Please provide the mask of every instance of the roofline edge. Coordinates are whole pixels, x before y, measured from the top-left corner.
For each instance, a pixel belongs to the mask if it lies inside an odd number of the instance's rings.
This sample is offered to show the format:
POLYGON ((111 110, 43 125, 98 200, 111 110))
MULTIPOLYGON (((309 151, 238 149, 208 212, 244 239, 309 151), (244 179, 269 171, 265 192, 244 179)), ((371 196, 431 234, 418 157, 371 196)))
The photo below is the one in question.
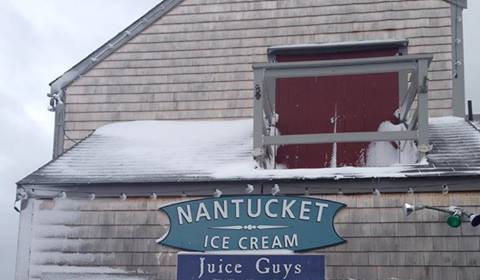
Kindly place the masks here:
POLYGON ((464 9, 467 9, 468 7, 468 0, 442 0, 449 3, 453 5, 455 5, 464 9))
POLYGON ((174 8, 184 0, 163 0, 158 4, 115 36, 72 67, 62 75, 58 77, 49 84, 52 89, 59 90, 67 86, 83 74, 92 68, 112 53, 117 50, 130 40, 150 26, 155 22, 174 8))
POLYGON ((16 188, 22 188, 42 198, 56 197, 63 191, 80 197, 95 193, 97 198, 103 197, 107 198, 116 197, 123 193, 130 197, 145 197, 152 193, 162 196, 205 196, 212 195, 214 188, 221 188, 224 195, 230 195, 241 194, 247 184, 254 184, 257 193, 269 194, 272 186, 278 182, 283 194, 303 194, 307 192, 311 194, 336 194, 340 192, 347 194, 370 194, 374 188, 378 189, 383 193, 407 193, 411 188, 416 193, 435 192, 442 192, 442 186, 447 185, 451 192, 477 191, 480 178, 478 174, 460 174, 458 175, 440 176, 436 175, 421 177, 387 178, 364 178, 336 180, 332 179, 275 179, 267 180, 263 179, 225 180, 214 181, 170 182, 119 183, 102 183, 64 185, 60 184, 49 184, 43 185, 18 182, 16 188))

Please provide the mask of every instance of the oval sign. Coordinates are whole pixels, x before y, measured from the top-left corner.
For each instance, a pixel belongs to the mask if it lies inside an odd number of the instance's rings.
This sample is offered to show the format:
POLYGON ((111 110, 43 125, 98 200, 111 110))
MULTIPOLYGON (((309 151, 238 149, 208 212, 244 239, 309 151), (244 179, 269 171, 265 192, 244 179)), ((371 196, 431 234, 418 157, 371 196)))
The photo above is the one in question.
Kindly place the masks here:
POLYGON ((166 213, 170 221, 170 230, 156 243, 191 251, 260 250, 281 250, 302 251, 336 245, 346 242, 336 232, 334 226, 334 218, 337 212, 347 205, 341 203, 308 197, 249 195, 251 196, 227 196, 219 198, 211 198, 181 202, 159 208, 166 213))

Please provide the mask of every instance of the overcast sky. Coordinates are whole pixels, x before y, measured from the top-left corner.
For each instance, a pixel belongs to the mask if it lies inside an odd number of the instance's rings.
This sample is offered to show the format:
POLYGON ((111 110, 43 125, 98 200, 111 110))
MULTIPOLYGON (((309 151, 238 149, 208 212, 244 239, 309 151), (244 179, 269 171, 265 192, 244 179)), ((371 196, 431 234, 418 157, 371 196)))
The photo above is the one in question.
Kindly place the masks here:
MULTIPOLYGON (((13 210, 15 187, 14 183, 49 160, 52 152, 53 124, 53 114, 46 110, 48 102, 46 94, 49 90, 49 83, 155 5, 160 0, 0 0, 0 95, 0 128, 2 132, 0 139, 0 268, 2 280, 13 280, 18 216, 13 210)), ((465 41, 467 81, 467 98, 476 99, 476 111, 480 114, 480 53, 480 37, 478 31, 480 24, 480 0, 471 0, 469 9, 465 14, 465 41)))
POLYGON ((49 90, 49 83, 154 6, 160 0, 0 0, 0 88, 0 128, 2 132, 0 139, 0 280, 13 280, 16 249, 17 224, 18 216, 13 209, 15 190, 15 182, 51 159, 53 131, 53 113, 47 111, 48 101, 46 94, 49 90))

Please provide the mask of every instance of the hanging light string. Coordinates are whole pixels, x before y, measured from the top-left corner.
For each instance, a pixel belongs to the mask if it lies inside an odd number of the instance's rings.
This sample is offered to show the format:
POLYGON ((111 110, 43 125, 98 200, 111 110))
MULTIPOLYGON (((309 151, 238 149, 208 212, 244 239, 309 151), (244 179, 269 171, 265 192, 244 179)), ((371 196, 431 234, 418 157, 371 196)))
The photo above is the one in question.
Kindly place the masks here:
MULTIPOLYGON (((64 188, 40 187, 41 188, 27 187, 21 187, 17 189, 17 198, 25 199, 25 195, 29 198, 49 199, 56 198, 63 196, 72 197, 88 197, 93 191, 69 190, 68 187, 64 188), (46 193, 50 192, 53 194, 39 194, 38 192, 46 193)), ((137 192, 134 190, 126 192, 120 190, 116 195, 114 192, 106 191, 95 191, 96 197, 112 198, 121 196, 123 193, 129 197, 150 197, 155 196, 156 199, 159 196, 206 196, 209 194, 205 190, 205 188, 197 188, 199 189, 177 190, 160 190, 148 192, 137 192)), ((458 182, 446 185, 432 184, 405 187, 405 192, 412 194, 416 192, 415 189, 419 188, 421 189, 432 188, 432 192, 439 191, 446 195, 452 187, 463 185, 464 183, 458 182)), ((327 192, 316 191, 316 188, 308 187, 306 192, 310 195, 321 194, 351 193, 349 194, 365 194, 369 192, 366 189, 360 192, 352 186, 351 190, 344 188, 338 188, 330 190, 327 192)), ((252 193, 255 189, 253 185, 247 184, 243 191, 239 191, 238 193, 252 193)), ((377 194, 379 193, 389 193, 389 190, 378 187, 369 190, 371 190, 377 194)), ((277 194, 280 192, 280 188, 279 184, 274 184, 271 191, 277 194)), ((217 189, 222 192, 222 188, 215 188, 214 191, 217 189)), ((303 194, 306 188, 302 188, 302 192, 303 194)), ((399 193, 398 191, 394 191, 395 193, 399 193)))
MULTIPOLYGON (((134 191, 114 193, 105 191, 98 191, 94 192, 88 191, 71 190, 64 188, 43 187, 36 189, 32 187, 18 187, 14 207, 16 211, 20 212, 21 202, 30 198, 39 199, 83 199, 94 200, 97 198, 113 198, 117 197, 124 201, 130 198, 149 198, 156 200, 158 196, 173 197, 177 196, 185 198, 188 197, 199 197, 208 196, 204 188, 193 189, 186 191, 170 190, 158 192, 136 192, 134 191)), ((434 184, 406 187, 404 192, 410 195, 414 195, 416 187, 424 190, 426 188, 432 188, 432 192, 439 192, 445 195, 449 193, 449 187, 463 185, 464 183, 459 182, 446 185, 442 185, 434 184)), ((334 189, 332 193, 319 192, 315 193, 313 189, 309 187, 304 189, 306 195, 319 195, 324 194, 341 195, 345 195, 345 188, 334 189)), ((383 192, 388 193, 388 189, 382 190, 379 188, 373 188, 371 193, 376 196, 380 196, 383 192)), ((277 195, 281 192, 279 184, 274 184, 271 190, 271 195, 277 195)), ((256 188, 251 184, 247 184, 243 191, 248 194, 253 193, 256 188)), ((219 197, 223 195, 221 188, 214 188, 213 197, 219 197)), ((347 193, 354 194, 366 194, 369 192, 358 192, 353 187, 350 193, 347 189, 347 193)), ((377 182, 378 185, 382 184, 377 182)))

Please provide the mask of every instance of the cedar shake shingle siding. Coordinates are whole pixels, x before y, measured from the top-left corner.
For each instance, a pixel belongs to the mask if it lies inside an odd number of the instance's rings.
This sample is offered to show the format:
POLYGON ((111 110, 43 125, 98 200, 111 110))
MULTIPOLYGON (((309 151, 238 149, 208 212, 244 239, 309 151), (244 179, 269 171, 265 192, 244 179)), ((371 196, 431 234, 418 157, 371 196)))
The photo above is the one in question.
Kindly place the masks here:
POLYGON ((267 62, 267 47, 280 45, 371 40, 409 39, 408 53, 433 53, 434 57, 429 76, 430 116, 452 115, 452 47, 451 8, 448 2, 437 0, 393 1, 365 0, 243 1, 185 0, 149 27, 95 66, 66 88, 65 127, 65 148, 71 147, 75 141, 81 140, 98 127, 111 122, 133 120, 188 119, 223 119, 252 117, 252 86, 253 80, 252 63, 267 62))
MULTIPOLYGON (((480 205, 480 196, 476 193, 458 193, 445 196, 439 193, 411 194, 392 194, 375 197, 371 195, 325 195, 320 197, 348 204, 348 209, 341 210, 335 220, 336 231, 348 241, 344 245, 308 252, 312 254, 326 254, 327 279, 401 279, 430 280, 478 280, 480 250, 478 230, 465 223, 461 229, 452 229, 433 211, 425 211, 408 217, 404 216, 400 207, 405 202, 438 206, 457 205, 476 210, 472 205, 480 205)), ((135 274, 140 280, 142 275, 153 275, 152 279, 165 280, 176 280, 177 250, 156 244, 156 240, 165 233, 168 227, 168 219, 157 209, 162 205, 180 200, 163 198, 158 200, 130 198, 124 202, 118 199, 100 199, 92 201, 75 201, 35 200, 24 215, 30 215, 33 228, 30 258, 30 279, 39 280, 47 272, 83 272, 112 273, 120 271, 135 274)))
POLYGON ((250 195, 268 194, 276 187, 282 195, 311 196, 347 204, 334 219, 335 230, 348 242, 334 247, 312 250, 306 254, 325 254, 327 280, 354 279, 475 280, 480 276, 480 227, 472 227, 465 217, 463 227, 451 228, 445 223, 448 214, 425 210, 406 216, 402 208, 404 203, 438 207, 459 206, 472 213, 480 213, 480 132, 478 123, 465 121, 463 117, 431 118, 428 127, 432 149, 420 164, 372 168, 276 169, 259 169, 252 155, 253 77, 252 64, 268 61, 267 50, 270 46, 384 40, 409 40, 408 54, 434 54, 429 74, 429 113, 431 117, 458 115, 458 104, 463 103, 461 64, 451 62, 462 58, 461 42, 453 45, 453 33, 459 34, 461 23, 452 20, 452 5, 466 2, 462 0, 166 0, 52 83, 52 103, 63 96, 65 106, 57 103, 54 159, 17 183, 16 207, 21 211, 16 273, 16 280, 114 279, 177 280, 177 248, 156 244, 157 240, 170 229, 170 220, 158 209, 170 203, 211 196, 219 190, 225 195, 245 195, 245 187, 252 188, 250 195), (200 120, 208 121, 118 123, 95 130, 108 123, 136 120, 200 120), (461 78, 453 77, 454 70, 460 72, 461 78))

